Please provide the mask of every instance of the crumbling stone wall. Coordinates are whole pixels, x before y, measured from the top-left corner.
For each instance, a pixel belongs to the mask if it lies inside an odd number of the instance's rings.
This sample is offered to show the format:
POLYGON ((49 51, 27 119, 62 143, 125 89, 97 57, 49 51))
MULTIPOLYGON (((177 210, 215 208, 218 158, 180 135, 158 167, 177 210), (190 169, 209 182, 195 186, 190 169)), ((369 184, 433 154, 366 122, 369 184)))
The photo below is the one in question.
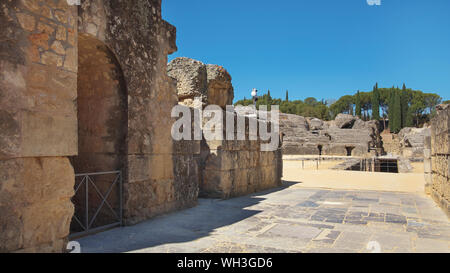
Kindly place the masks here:
POLYGON ((397 134, 393 134, 388 130, 384 130, 381 135, 382 140, 383 144, 383 148, 386 154, 395 155, 402 155, 402 148, 400 143, 400 139, 397 134))
MULTIPOLYGON (((203 138, 200 145, 200 153, 196 155, 196 162, 199 169, 199 184, 200 196, 212 198, 228 198, 247 194, 281 185, 282 167, 282 158, 280 146, 273 151, 261 151, 261 144, 264 144, 259 140, 249 140, 249 124, 251 117, 244 117, 246 125, 245 132, 245 140, 237 140, 237 126, 234 127, 234 140, 207 140, 203 138)), ((222 67, 215 65, 206 65, 201 62, 187 58, 175 58, 168 66, 168 73, 176 82, 179 104, 200 109, 208 105, 218 105, 224 110, 227 104, 231 106, 234 94, 229 73, 222 67)), ((237 115, 234 111, 228 112, 222 110, 223 121, 222 134, 225 138, 227 129, 226 124, 226 115, 230 115, 237 123, 237 115)), ((204 125, 209 119, 205 118, 201 121, 204 125)), ((256 122, 268 122, 261 120, 256 120, 256 122)))
POLYGON ((172 107, 178 103, 175 87, 167 74, 167 55, 176 51, 176 29, 161 18, 161 0, 111 1, 101 0, 81 1, 81 6, 69 6, 67 0, 13 0, 1 2, 0 21, 0 130, 0 251, 21 251, 60 252, 64 250, 74 209, 70 199, 74 193, 74 172, 86 170, 101 171, 105 168, 122 168, 124 181, 124 218, 126 224, 132 224, 165 212, 195 205, 198 193, 198 173, 194 158, 195 147, 178 143, 172 140, 170 127, 174 121, 170 114, 172 107), (80 39, 89 40, 81 50, 81 63, 84 68, 91 67, 91 71, 78 71, 78 43, 80 39), (118 164, 99 164, 99 159, 108 157, 118 164), (88 113, 78 124, 77 109, 88 113), (96 121, 98 126, 82 127, 87 123, 96 121), (105 113, 119 118, 114 123, 105 113), (109 96, 119 89, 120 96, 109 96), (82 153, 77 159, 80 144, 82 153), (84 94, 77 98, 78 90, 84 94), (89 114, 97 116, 89 120, 89 114), (70 157, 76 169, 71 166, 70 157), (79 144, 78 135, 83 139, 79 144), (84 54, 90 46, 89 54, 84 54), (111 152, 121 157, 111 156, 111 152), (88 131, 79 132, 80 128, 88 131))
POLYGON ((379 123, 374 121, 365 122, 356 117, 349 115, 339 114, 334 121, 326 122, 316 118, 307 118, 300 116, 289 114, 280 114, 280 129, 283 134, 283 154, 317 155, 362 156, 372 154, 382 154, 382 146, 379 131, 379 123))
POLYGON ((430 128, 426 127, 422 128, 418 128, 406 127, 401 130, 398 134, 391 134, 386 130, 381 134, 383 142, 383 147, 386 153, 394 155, 402 156, 408 158, 423 158, 424 154, 424 142, 426 137, 430 135, 430 128))
MULTIPOLYGON (((240 196, 276 187, 281 186, 282 168, 282 158, 281 147, 276 147, 275 151, 262 151, 260 146, 264 143, 268 143, 268 141, 261 141, 257 134, 255 136, 258 140, 250 140, 249 127, 252 117, 244 116, 246 125, 245 132, 246 138, 245 140, 222 140, 204 141, 201 146, 203 158, 200 167, 203 172, 200 184, 200 196, 211 198, 227 198, 240 196)), ((223 112, 223 119, 225 124, 226 115, 232 115, 236 122, 238 117, 236 113, 228 112, 223 112)), ((234 134, 236 139, 238 132, 235 126, 234 134)), ((226 134, 227 127, 225 125, 223 129, 223 134, 226 134)), ((266 122, 267 121, 257 119, 256 123, 266 122)))
POLYGON ((105 44, 113 52, 122 70, 127 92, 127 105, 128 117, 127 124, 126 163, 124 169, 124 216, 126 224, 133 224, 153 216, 173 210, 196 205, 197 181, 189 178, 197 172, 192 170, 193 152, 188 149, 182 149, 172 140, 170 128, 174 121, 171 117, 171 110, 178 100, 173 84, 167 74, 167 55, 176 51, 176 29, 161 18, 161 0, 116 1, 92 0, 94 1, 82 1, 79 16, 80 21, 79 32, 94 37, 105 44), (185 163, 187 168, 180 168, 185 163))
POLYGON ((176 87, 178 98, 180 104, 192 107, 196 107, 195 102, 196 98, 203 104, 199 106, 213 105, 217 105, 223 108, 227 105, 231 105, 234 97, 234 90, 231 81, 231 75, 222 67, 217 65, 205 64, 199 61, 184 57, 180 57, 171 61, 168 66, 168 75, 176 80, 176 87))
POLYGON ((450 182, 449 177, 450 161, 449 156, 450 158, 450 109, 449 105, 439 105, 437 108, 437 113, 431 122, 431 146, 432 168, 432 190, 431 194, 434 200, 442 207, 450 218, 450 182))
POLYGON ((73 193, 74 171, 67 157, 77 154, 77 115, 76 108, 77 86, 77 7, 68 5, 66 0, 45 1, 29 0, 1 1, 0 8, 0 92, 0 252, 20 251, 27 252, 59 252, 64 249, 74 208, 70 200, 73 193))

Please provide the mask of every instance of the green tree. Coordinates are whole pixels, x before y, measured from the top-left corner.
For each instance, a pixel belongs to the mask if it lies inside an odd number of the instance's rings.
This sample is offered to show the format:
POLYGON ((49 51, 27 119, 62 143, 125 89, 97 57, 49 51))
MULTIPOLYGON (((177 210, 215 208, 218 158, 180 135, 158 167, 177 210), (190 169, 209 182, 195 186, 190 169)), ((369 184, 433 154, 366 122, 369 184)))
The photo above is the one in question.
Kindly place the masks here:
POLYGON ((393 106, 392 112, 393 116, 392 123, 390 128, 392 132, 397 133, 401 130, 401 122, 402 124, 401 115, 402 117, 401 108, 401 95, 398 89, 395 89, 393 93, 393 97, 392 108, 393 106))
POLYGON ((423 114, 427 107, 425 101, 425 96, 422 92, 418 91, 419 92, 414 92, 412 95, 412 101, 410 107, 410 113, 413 115, 414 121, 415 126, 419 126, 421 118, 422 118, 423 114))
POLYGON ((402 88, 401 95, 401 128, 413 126, 412 125, 412 118, 411 114, 409 110, 409 101, 410 101, 408 92, 407 91, 406 86, 404 83, 402 88))
POLYGON ((431 114, 434 110, 436 106, 442 102, 442 98, 438 95, 433 93, 427 93, 429 94, 424 94, 425 104, 428 109, 428 113, 430 113, 431 114))
POLYGON ((286 90, 286 94, 285 101, 288 102, 289 101, 288 90, 286 90))
POLYGON ((372 119, 377 120, 381 119, 380 118, 380 114, 379 112, 380 106, 380 95, 378 89, 378 85, 377 82, 373 89, 371 101, 372 101, 372 119))
POLYGON ((362 118, 361 111, 361 101, 360 92, 358 89, 355 99, 355 112, 358 117, 362 118))
POLYGON ((306 104, 312 106, 316 106, 318 104, 317 99, 316 99, 312 97, 309 97, 305 99, 304 102, 306 104))

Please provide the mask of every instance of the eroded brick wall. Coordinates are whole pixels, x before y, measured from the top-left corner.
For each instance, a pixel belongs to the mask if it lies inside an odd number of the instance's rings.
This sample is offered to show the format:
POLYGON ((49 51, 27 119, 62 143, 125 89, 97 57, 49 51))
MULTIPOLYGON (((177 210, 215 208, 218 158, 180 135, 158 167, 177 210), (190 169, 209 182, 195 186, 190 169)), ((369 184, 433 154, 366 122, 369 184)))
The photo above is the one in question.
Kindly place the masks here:
POLYGON ((436 116, 431 120, 431 135, 432 179, 432 187, 431 194, 433 198, 444 210, 450 218, 450 179, 449 181, 450 153, 450 108, 448 104, 436 107, 438 108, 436 116))
POLYGON ((0 252, 36 252, 63 252, 73 212, 73 206, 70 199, 73 194, 74 171, 67 157, 77 154, 77 118, 76 114, 77 80, 77 42, 76 37, 77 19, 77 7, 68 5, 65 0, 14 0, 1 2, 0 7, 0 190, 0 252))

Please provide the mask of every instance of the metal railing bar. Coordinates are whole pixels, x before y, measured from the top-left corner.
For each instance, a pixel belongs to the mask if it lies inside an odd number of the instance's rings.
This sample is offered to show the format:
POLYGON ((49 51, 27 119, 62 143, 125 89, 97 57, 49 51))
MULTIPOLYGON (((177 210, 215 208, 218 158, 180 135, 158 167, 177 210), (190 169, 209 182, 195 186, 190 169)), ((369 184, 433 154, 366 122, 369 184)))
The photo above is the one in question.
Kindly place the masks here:
POLYGON ((89 229, 85 231, 73 233, 69 235, 69 239, 74 239, 83 236, 91 234, 105 230, 118 226, 122 225, 121 224, 120 222, 116 222, 110 224, 95 228, 89 229))
POLYGON ((81 186, 84 182, 86 178, 87 177, 84 177, 79 184, 75 190, 75 194, 76 194, 81 186))
POLYGON ((111 171, 91 173, 87 173, 75 174, 75 177, 82 177, 80 183, 76 186, 75 190, 75 194, 79 192, 80 189, 85 182, 85 206, 84 225, 78 216, 74 214, 73 217, 83 230, 83 231, 70 234, 69 238, 86 235, 104 230, 123 224, 123 201, 122 194, 123 192, 122 173, 119 169, 118 171, 111 171), (105 204, 114 215, 110 215, 119 221, 113 223, 94 228, 91 228, 105 204), (91 218, 89 219, 89 186, 90 182, 98 194, 102 198, 101 203, 91 218), (116 175, 112 183, 109 187, 105 195, 103 195, 93 178, 93 177, 103 175, 108 175, 110 174, 114 174, 116 175), (109 202, 108 199, 117 184, 118 184, 119 188, 118 190, 119 194, 119 215, 109 202))
POLYGON ((117 181, 117 176, 115 180, 113 183, 112 183, 107 192, 105 196, 104 197, 92 180, 91 181, 91 182, 98 194, 101 196, 102 200, 102 201, 96 212, 92 218, 91 221, 88 226, 89 227, 92 225, 101 209, 106 202, 107 205, 114 214, 117 219, 119 218, 117 214, 116 214, 114 210, 107 201, 107 197, 108 197, 117 181))
POLYGON ((123 223, 123 199, 122 201, 123 187, 122 172, 120 172, 119 175, 119 206, 120 222, 121 227, 123 223))
POLYGON ((75 174, 75 177, 86 176, 94 176, 110 174, 118 174, 122 171, 108 171, 106 172, 90 173, 75 174))
POLYGON ((86 228, 76 216, 74 213, 73 217, 79 224, 85 231, 86 229, 86 228))
POLYGON ((90 177, 86 176, 86 180, 85 183, 86 187, 85 194, 85 222, 86 230, 90 229, 89 228, 88 223, 89 225, 89 199, 88 194, 89 182, 89 178, 90 177))

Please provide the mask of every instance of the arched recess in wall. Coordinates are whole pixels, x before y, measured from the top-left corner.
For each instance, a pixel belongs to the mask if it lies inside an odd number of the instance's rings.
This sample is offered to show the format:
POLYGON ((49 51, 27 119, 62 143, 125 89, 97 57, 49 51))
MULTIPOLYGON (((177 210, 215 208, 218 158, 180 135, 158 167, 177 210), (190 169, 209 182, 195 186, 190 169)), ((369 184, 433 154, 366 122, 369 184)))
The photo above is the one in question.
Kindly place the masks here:
POLYGON ((73 158, 75 173, 96 172, 122 170, 125 166, 127 127, 128 127, 127 90, 122 71, 116 57, 106 45, 94 37, 88 34, 80 33, 78 40, 78 72, 77 89, 78 95, 77 99, 78 111, 78 156, 73 158))
MULTIPOLYGON (((78 78, 77 82, 78 156, 72 157, 71 160, 76 174, 118 171, 126 172, 127 152, 127 137, 128 119, 127 90, 122 70, 113 52, 102 42, 93 36, 85 33, 78 33, 78 78)), ((102 204, 102 196, 95 191, 99 191, 105 197, 114 179, 113 175, 92 176, 92 183, 88 185, 89 202, 88 207, 88 218, 92 224, 91 228, 107 224, 115 217, 114 212, 110 211, 108 207, 102 204), (99 207, 102 207, 97 218, 93 218, 99 207)), ((81 178, 75 181, 75 188, 82 183, 72 200, 75 206, 75 215, 84 220, 86 213, 86 190, 81 178)), ((108 198, 108 202, 118 215, 120 189, 116 184, 108 198)), ((78 232, 83 231, 76 220, 72 220, 71 232, 78 232)))

